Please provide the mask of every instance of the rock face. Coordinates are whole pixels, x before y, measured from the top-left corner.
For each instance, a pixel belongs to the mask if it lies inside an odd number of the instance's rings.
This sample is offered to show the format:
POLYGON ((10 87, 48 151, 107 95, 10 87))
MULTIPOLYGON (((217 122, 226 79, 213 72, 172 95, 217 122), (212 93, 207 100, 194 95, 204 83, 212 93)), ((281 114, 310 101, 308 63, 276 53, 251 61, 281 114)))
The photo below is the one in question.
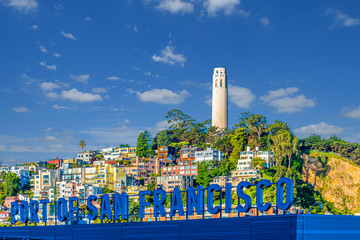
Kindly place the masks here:
POLYGON ((337 209, 342 210, 348 210, 353 213, 356 213, 360 211, 360 166, 353 163, 344 158, 338 156, 332 153, 323 153, 312 153, 308 156, 304 157, 303 172, 303 180, 314 186, 315 190, 319 191, 325 200, 332 202, 337 209))

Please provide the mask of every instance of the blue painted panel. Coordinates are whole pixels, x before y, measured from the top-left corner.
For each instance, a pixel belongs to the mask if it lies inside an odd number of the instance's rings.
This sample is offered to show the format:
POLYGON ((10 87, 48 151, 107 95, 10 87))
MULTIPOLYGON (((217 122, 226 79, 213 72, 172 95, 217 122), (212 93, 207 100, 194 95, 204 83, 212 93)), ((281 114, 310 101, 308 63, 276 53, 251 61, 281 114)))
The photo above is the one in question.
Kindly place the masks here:
POLYGON ((59 240, 88 240, 94 239, 98 240, 107 239, 127 239, 131 240, 172 239, 172 240, 183 239, 187 240, 194 239, 248 239, 252 240, 265 239, 287 240, 350 239, 360 239, 360 217, 348 216, 299 215, 281 215, 277 216, 267 216, 217 219, 208 219, 181 221, 171 221, 132 223, 108 224, 76 225, 25 227, 0 228, 0 238, 34 239, 59 240))

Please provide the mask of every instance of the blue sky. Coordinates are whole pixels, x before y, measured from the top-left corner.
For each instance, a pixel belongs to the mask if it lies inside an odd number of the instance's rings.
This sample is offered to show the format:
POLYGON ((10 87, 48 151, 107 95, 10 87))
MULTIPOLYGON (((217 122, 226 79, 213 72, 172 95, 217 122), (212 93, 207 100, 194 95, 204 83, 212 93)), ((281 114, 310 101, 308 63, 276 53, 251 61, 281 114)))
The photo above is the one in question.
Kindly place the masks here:
POLYGON ((146 129, 154 133, 166 127, 165 116, 170 109, 178 108, 201 122, 211 118, 211 92, 212 72, 214 67, 226 67, 229 81, 229 125, 233 126, 242 112, 249 111, 265 115, 270 123, 277 119, 287 122, 298 137, 305 137, 313 133, 327 137, 334 134, 353 142, 360 142, 360 78, 360 10, 359 1, 329 1, 193 0, 75 1, 0 0, 0 101, 1 114, 0 123, 0 160, 4 164, 11 165, 25 161, 45 160, 54 157, 74 157, 80 150, 79 141, 84 138, 87 142, 86 149, 98 149, 123 143, 135 144, 138 133, 146 129))

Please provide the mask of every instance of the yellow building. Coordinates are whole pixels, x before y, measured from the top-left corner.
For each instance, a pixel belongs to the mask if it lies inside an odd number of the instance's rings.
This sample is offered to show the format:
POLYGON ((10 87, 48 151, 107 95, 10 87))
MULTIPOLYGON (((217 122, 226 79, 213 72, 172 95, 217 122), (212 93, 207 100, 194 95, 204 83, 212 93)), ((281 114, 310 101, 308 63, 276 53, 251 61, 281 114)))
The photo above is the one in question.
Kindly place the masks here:
POLYGON ((130 158, 132 159, 136 157, 136 147, 124 147, 120 148, 121 147, 114 149, 114 152, 118 152, 119 153, 119 157, 122 158, 130 158))
POLYGON ((122 192, 127 186, 131 184, 131 179, 126 175, 125 168, 121 167, 113 166, 109 164, 103 165, 96 165, 90 168, 85 168, 84 179, 84 184, 90 184, 96 187, 106 187, 117 192, 122 192))

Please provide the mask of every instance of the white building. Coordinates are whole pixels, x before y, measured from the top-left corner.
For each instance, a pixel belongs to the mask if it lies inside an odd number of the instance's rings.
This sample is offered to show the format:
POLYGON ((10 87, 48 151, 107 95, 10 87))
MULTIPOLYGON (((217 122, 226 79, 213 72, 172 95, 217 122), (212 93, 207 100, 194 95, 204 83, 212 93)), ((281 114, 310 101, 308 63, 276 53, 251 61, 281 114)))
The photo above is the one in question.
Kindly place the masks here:
POLYGON ((90 160, 90 158, 96 155, 96 153, 92 151, 85 151, 85 152, 77 154, 76 160, 77 159, 82 160, 84 164, 89 164, 90 160))
POLYGON ((237 166, 236 170, 230 172, 232 177, 237 177, 242 181, 250 179, 248 178, 253 178, 258 179, 261 177, 259 168, 253 168, 253 162, 252 162, 254 158, 260 158, 264 160, 264 166, 258 166, 260 167, 264 167, 268 168, 274 166, 275 162, 273 157, 273 153, 270 151, 259 151, 258 146, 255 150, 251 150, 249 146, 248 146, 246 151, 244 151, 240 152, 240 157, 238 160, 237 166))
POLYGON ((227 77, 225 68, 214 68, 213 79, 212 102, 212 126, 215 126, 221 129, 224 129, 228 127, 228 96, 227 81, 227 77))
POLYGON ((57 198, 64 198, 68 199, 70 197, 78 197, 80 203, 85 203, 85 202, 90 195, 97 195, 102 194, 102 189, 101 187, 97 187, 87 184, 72 182, 66 181, 56 182, 57 194, 57 198))
POLYGON ((195 163, 198 163, 204 161, 213 161, 211 160, 219 161, 223 159, 223 153, 220 151, 216 150, 212 148, 207 148, 206 150, 200 151, 196 151, 195 154, 195 163))
POLYGON ((36 200, 44 199, 48 199, 51 201, 55 200, 54 189, 56 186, 56 182, 60 180, 61 178, 61 170, 57 169, 58 170, 42 170, 37 173, 39 174, 33 175, 34 180, 34 195, 33 199, 36 200))

